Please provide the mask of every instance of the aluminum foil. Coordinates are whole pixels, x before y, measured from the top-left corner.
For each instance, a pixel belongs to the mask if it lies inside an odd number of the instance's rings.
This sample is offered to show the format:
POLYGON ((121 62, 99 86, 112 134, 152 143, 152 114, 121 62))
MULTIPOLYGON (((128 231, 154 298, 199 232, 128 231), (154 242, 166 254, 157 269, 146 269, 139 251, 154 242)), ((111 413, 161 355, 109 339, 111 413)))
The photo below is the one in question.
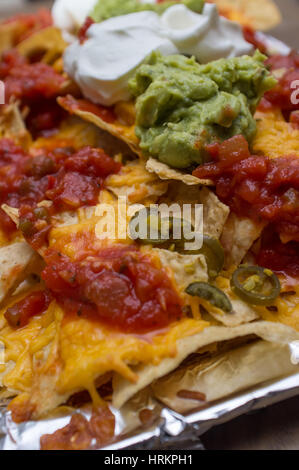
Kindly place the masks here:
MULTIPOLYGON (((224 423, 242 414, 268 406, 299 394, 299 365, 298 373, 261 386, 216 403, 184 416, 162 406, 145 391, 133 398, 121 411, 112 409, 116 419, 116 431, 117 439, 113 444, 105 448, 105 450, 134 450, 138 449, 151 450, 155 449, 162 450, 203 450, 199 437, 214 426, 224 423), (148 427, 140 425, 139 412, 145 408, 152 411, 152 424, 148 427)), ((40 437, 45 434, 52 433, 68 424, 72 414, 77 411, 66 410, 58 416, 39 421, 30 421, 25 423, 17 424, 12 421, 10 413, 3 409, 0 413, 0 450, 40 450, 40 437)), ((299 362, 299 344, 293 343, 290 347, 293 361, 299 362)), ((88 419, 91 415, 91 410, 88 406, 80 410, 88 419)))

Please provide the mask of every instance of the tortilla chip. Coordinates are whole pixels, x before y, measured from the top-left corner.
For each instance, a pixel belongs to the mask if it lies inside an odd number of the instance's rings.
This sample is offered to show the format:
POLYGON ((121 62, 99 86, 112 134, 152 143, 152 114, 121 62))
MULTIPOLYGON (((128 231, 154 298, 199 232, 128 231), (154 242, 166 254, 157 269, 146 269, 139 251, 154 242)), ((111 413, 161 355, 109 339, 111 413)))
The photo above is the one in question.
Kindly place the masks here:
POLYGON ((18 106, 17 103, 13 103, 4 106, 0 106, 0 138, 6 138, 11 139, 18 145, 22 147, 26 150, 28 149, 31 143, 31 138, 30 134, 27 130, 25 123, 18 106))
POLYGON ((104 107, 100 105, 96 105, 86 100, 78 100, 69 95, 67 96, 58 98, 58 103, 67 111, 71 114, 78 116, 82 119, 93 124, 125 142, 135 154, 141 156, 138 139, 135 134, 135 125, 128 125, 121 122, 114 112, 113 108, 104 107))
POLYGON ((18 228, 19 220, 19 209, 6 205, 8 204, 3 204, 1 207, 1 208, 11 219, 16 225, 18 228))
POLYGON ((239 299, 233 298, 231 296, 231 291, 226 293, 231 301, 233 309, 231 313, 220 312, 218 313, 209 308, 209 313, 218 321, 224 325, 229 327, 233 327, 248 323, 258 319, 259 317, 256 311, 246 303, 239 299))
POLYGON ((253 343, 216 356, 205 359, 195 359, 190 365, 184 366, 168 376, 157 381, 151 387, 156 398, 167 406, 180 413, 185 413, 199 407, 257 385, 270 380, 278 379, 299 371, 299 367, 291 363, 289 346, 265 341, 258 341, 253 343), (186 397, 198 394, 198 399, 180 398, 185 393, 186 397), (202 394, 202 402, 200 400, 202 394))
MULTIPOLYGON (((229 215, 230 209, 220 201, 214 192, 208 188, 196 186, 189 186, 183 183, 175 181, 170 181, 168 191, 162 199, 158 202, 165 203, 170 206, 175 203, 179 205, 183 211, 185 203, 194 207, 197 204, 203 204, 203 233, 212 237, 219 239, 221 235, 229 215)), ((191 220, 194 226, 194 215, 191 220)))
POLYGON ((236 21, 241 20, 240 22, 248 25, 257 30, 261 30, 263 31, 271 29, 280 24, 282 17, 280 12, 273 0, 213 0, 213 3, 216 3, 221 10, 228 13, 229 18, 236 21))
POLYGON ((244 302, 233 293, 230 286, 230 279, 220 276, 216 280, 216 286, 226 294, 229 298, 233 308, 231 313, 227 313, 207 302, 201 299, 201 303, 209 313, 212 317, 222 324, 229 327, 235 327, 247 323, 249 323, 259 318, 259 315, 255 309, 251 306, 245 302, 244 302))
POLYGON ((14 47, 18 38, 25 30, 24 26, 21 22, 17 21, 13 21, 8 23, 0 25, 0 56, 2 55, 4 51, 8 50, 14 47))
POLYGON ((229 216, 230 212, 229 207, 222 203, 216 195, 212 191, 207 188, 203 188, 201 191, 200 200, 203 205, 204 232, 204 233, 218 239, 220 238, 227 220, 229 216))
POLYGON ((60 126, 59 131, 52 135, 45 137, 38 137, 33 143, 30 150, 33 155, 36 149, 46 149, 50 151, 56 148, 71 147, 77 150, 86 146, 97 147, 101 147, 101 138, 102 132, 92 124, 87 124, 80 119, 74 116, 72 116, 63 121, 60 126))
POLYGON ((137 393, 158 379, 165 376, 175 369, 190 355, 202 348, 212 343, 226 341, 236 338, 243 337, 250 335, 255 335, 266 341, 285 345, 298 340, 299 334, 293 329, 281 324, 268 322, 259 321, 231 328, 220 326, 213 326, 206 328, 200 333, 191 337, 187 337, 177 342, 177 353, 175 357, 163 360, 159 365, 143 366, 135 366, 134 371, 138 376, 138 382, 134 383, 124 380, 120 375, 115 375, 113 382, 113 406, 120 408, 132 397, 137 393))
POLYGON ((149 158, 146 165, 146 169, 150 172, 158 175, 160 179, 165 180, 177 180, 183 182, 184 184, 192 186, 193 185, 214 186, 214 183, 210 180, 203 180, 199 179, 192 175, 184 173, 180 171, 171 168, 167 165, 153 158, 149 158))
POLYGON ((208 282, 208 273, 206 261, 204 255, 182 255, 178 253, 166 250, 158 249, 154 249, 153 251, 158 254, 163 267, 167 268, 169 276, 174 280, 179 290, 183 292, 188 285, 195 281, 208 282))
POLYGON ((166 193, 168 189, 168 182, 163 182, 157 177, 146 170, 145 161, 141 159, 129 163, 122 167, 121 171, 116 175, 112 175, 108 177, 105 183, 105 187, 115 195, 118 197, 125 196, 130 204, 139 203, 150 197, 152 203, 159 197, 166 193))
POLYGON ((42 263, 40 258, 34 250, 25 242, 19 242, 0 248, 0 303, 12 292, 16 289, 19 284, 30 274, 35 273, 39 273, 41 269, 42 263))
POLYGON ((54 63, 58 59, 62 56, 68 44, 64 40, 61 31, 57 28, 53 27, 49 27, 37 32, 26 39, 20 43, 17 47, 18 52, 22 55, 29 59, 36 57, 41 57, 40 61, 50 65, 54 63))
POLYGON ((229 268, 240 264, 247 253, 254 243, 260 236, 265 226, 265 223, 257 223, 245 217, 239 217, 235 214, 231 213, 224 227, 221 240, 225 253, 225 268, 229 268))

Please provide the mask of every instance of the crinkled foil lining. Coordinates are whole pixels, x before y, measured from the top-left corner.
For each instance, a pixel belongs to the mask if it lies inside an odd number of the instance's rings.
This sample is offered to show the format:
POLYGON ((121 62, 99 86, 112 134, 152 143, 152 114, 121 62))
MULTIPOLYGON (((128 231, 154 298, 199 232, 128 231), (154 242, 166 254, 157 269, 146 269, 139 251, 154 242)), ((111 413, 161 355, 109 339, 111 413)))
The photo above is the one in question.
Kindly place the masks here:
MULTIPOLYGON (((107 450, 132 450, 136 449, 151 450, 155 449, 160 450, 200 450, 204 449, 198 437, 214 426, 221 424, 245 413, 262 408, 294 396, 299 395, 299 365, 298 373, 255 388, 251 390, 212 404, 208 404, 204 407, 184 416, 164 407, 150 396, 149 391, 145 390, 134 397, 121 411, 112 409, 116 419, 116 438, 114 443, 104 449, 107 450), (145 409, 152 411, 151 426, 140 426, 139 413, 145 409)), ((25 423, 17 424, 12 421, 10 413, 3 409, 0 413, 0 450, 40 450, 40 437, 45 434, 52 433, 68 424, 71 416, 76 410, 65 409, 60 415, 39 421, 30 421, 25 423)), ((299 342, 290 344, 290 356, 293 363, 299 364, 299 342)), ((89 407, 84 407, 80 412, 89 419, 91 412, 89 407)))
MULTIPOLYGON (((270 405, 289 398, 299 395, 299 371, 298 373, 274 382, 266 384, 235 396, 204 407, 199 410, 184 416, 164 407, 150 396, 146 391, 140 393, 127 404, 122 411, 112 409, 116 419, 116 441, 104 450, 155 450, 204 450, 199 436, 215 426, 231 420, 241 415, 270 405), (139 412, 145 408, 152 410, 153 416, 152 424, 148 427, 140 427, 139 412)), ((50 434, 67 425, 73 412, 65 410, 63 414, 48 419, 17 424, 12 421, 10 413, 4 408, 0 409, 0 450, 40 450, 40 437, 45 434, 50 434)), ((291 50, 288 46, 275 38, 258 32, 259 37, 265 42, 270 52, 287 55, 291 50)), ((294 364, 299 364, 299 342, 290 344, 291 359, 294 364)), ((80 410, 88 419, 91 415, 91 411, 88 407, 80 410)))

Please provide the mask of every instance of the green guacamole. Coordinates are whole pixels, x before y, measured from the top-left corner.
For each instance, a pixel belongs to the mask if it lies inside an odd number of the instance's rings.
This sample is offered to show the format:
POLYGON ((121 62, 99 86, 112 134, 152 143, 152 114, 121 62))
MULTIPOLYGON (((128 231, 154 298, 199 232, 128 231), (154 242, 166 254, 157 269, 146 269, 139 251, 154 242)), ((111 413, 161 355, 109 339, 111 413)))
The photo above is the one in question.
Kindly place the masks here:
POLYGON ((265 57, 258 50, 253 57, 245 56, 229 59, 222 59, 203 65, 198 64, 194 58, 188 58, 182 55, 176 55, 164 57, 159 53, 154 52, 144 64, 140 66, 130 84, 130 91, 136 98, 137 119, 136 124, 136 134, 140 139, 140 145, 145 154, 152 156, 174 168, 186 169, 195 165, 203 164, 208 157, 204 147, 209 143, 225 140, 235 135, 242 134, 250 143, 256 132, 256 122, 253 115, 260 100, 264 93, 275 85, 276 81, 268 71, 264 64, 265 57))
POLYGON ((94 9, 91 16, 94 21, 99 22, 109 19, 109 18, 148 10, 161 14, 168 8, 179 3, 183 3, 185 5, 190 9, 198 13, 201 13, 204 4, 204 0, 184 0, 180 2, 176 1, 167 1, 160 3, 153 4, 151 3, 141 3, 137 0, 99 0, 94 9))

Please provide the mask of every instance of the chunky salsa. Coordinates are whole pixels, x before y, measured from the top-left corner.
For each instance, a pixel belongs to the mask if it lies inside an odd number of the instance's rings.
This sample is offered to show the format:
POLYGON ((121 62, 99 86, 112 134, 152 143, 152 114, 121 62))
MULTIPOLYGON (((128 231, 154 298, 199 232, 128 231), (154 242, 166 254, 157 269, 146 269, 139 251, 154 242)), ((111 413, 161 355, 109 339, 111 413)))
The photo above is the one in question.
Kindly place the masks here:
POLYGON ((281 274, 287 278, 292 278, 294 279, 299 278, 299 243, 293 241, 283 244, 279 238, 278 234, 273 231, 270 226, 264 233, 262 238, 261 245, 256 261, 258 265, 268 268, 277 273, 281 274))
POLYGON ((217 143, 206 147, 213 161, 197 168, 192 174, 198 178, 209 179, 215 183, 217 196, 240 216, 247 216, 255 220, 271 223, 284 241, 299 241, 299 158, 292 155, 271 160, 264 156, 256 156, 250 154, 247 141, 241 136, 236 136, 220 144, 217 143))
POLYGON ((28 295, 25 299, 24 299, 16 304, 12 307, 7 310, 4 315, 8 323, 12 327, 17 328, 21 328, 27 325, 32 317, 40 315, 46 311, 49 305, 51 300, 51 294, 45 291, 38 291, 28 295))
POLYGON ((50 249, 45 257, 47 265, 42 274, 43 279, 54 297, 63 307, 68 318, 81 317, 106 323, 114 328, 127 332, 142 333, 163 328, 167 326, 172 322, 180 319, 182 315, 182 302, 164 270, 154 264, 152 260, 140 253, 136 247, 124 248, 115 247, 96 253, 94 257, 90 257, 88 263, 71 261, 68 257, 50 249))
POLYGON ((0 65, 0 79, 4 81, 5 87, 6 103, 8 103, 12 97, 24 101, 35 101, 42 98, 48 99, 56 96, 59 92, 66 79, 54 70, 54 68, 46 64, 38 62, 34 63, 30 63, 15 50, 4 52, 0 65))
MULTIPOLYGON (((56 149, 52 152, 44 153, 33 157, 8 139, 0 139, 0 204, 6 204, 11 207, 20 209, 20 228, 28 241, 37 242, 36 238, 49 229, 49 218, 51 213, 66 210, 73 210, 83 206, 95 205, 104 180, 107 176, 120 170, 121 165, 105 154, 103 150, 86 147, 76 152, 71 148, 56 149), (39 203, 44 200, 52 201, 52 208, 38 207, 39 203)), ((7 233, 15 232, 15 225, 4 211, 0 208, 0 227, 7 233)))

